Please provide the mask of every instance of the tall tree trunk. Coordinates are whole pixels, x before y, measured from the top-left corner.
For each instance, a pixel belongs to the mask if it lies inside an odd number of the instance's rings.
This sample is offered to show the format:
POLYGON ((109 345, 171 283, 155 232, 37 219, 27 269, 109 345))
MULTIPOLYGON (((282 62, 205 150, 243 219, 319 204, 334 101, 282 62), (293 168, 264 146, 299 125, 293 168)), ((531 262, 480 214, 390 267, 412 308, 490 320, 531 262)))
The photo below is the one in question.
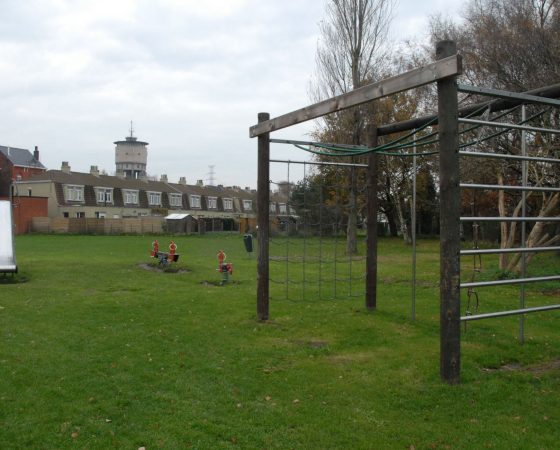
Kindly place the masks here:
MULTIPOLYGON (((503 249, 507 248, 508 236, 508 227, 507 222, 500 222, 500 248, 503 249)), ((498 208, 500 217, 506 217, 505 194, 504 190, 498 190, 498 208)), ((509 255, 506 253, 500 253, 499 258, 499 269, 504 270, 507 268, 509 260, 509 255)), ((497 176, 498 184, 503 186, 504 182, 503 176, 501 172, 498 172, 497 176)))
POLYGON ((398 217, 399 224, 403 239, 404 243, 408 245, 412 243, 411 235, 407 226, 406 220, 404 216, 400 197, 397 193, 395 196, 395 205, 398 217))
MULTIPOLYGON (((550 246, 555 244, 560 241, 560 235, 556 235, 551 238, 547 233, 545 233, 546 222, 536 222, 528 236, 526 245, 527 247, 550 246)), ((541 217, 551 216, 560 203, 560 193, 556 193, 544 201, 538 216, 541 217)), ((521 253, 516 253, 509 263, 507 270, 517 273, 521 272, 521 253)), ((534 255, 534 253, 527 253, 525 258, 527 265, 534 255)))
POLYGON ((388 214, 386 214, 388 222, 389 232, 391 237, 394 237, 398 236, 398 230, 397 223, 395 219, 394 209, 391 209, 388 214))

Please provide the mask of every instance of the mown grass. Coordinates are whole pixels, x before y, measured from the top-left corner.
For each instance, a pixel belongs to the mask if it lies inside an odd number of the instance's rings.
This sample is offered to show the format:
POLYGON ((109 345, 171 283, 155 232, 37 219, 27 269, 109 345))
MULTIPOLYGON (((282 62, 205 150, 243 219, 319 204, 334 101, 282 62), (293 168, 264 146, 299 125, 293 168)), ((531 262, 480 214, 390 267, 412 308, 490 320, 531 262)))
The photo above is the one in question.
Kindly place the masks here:
MULTIPOLYGON (((361 297, 348 300, 320 299, 313 295, 284 299, 282 286, 275 288, 269 323, 255 321, 256 260, 245 255, 240 235, 176 237, 182 273, 162 273, 143 269, 139 265, 147 262, 152 236, 18 236, 17 257, 24 283, 0 283, 0 449, 125 448, 182 448, 307 449, 558 448, 560 433, 560 343, 558 311, 527 316, 525 344, 519 345, 517 317, 472 323, 462 337, 462 385, 450 387, 439 380, 438 242, 429 240, 419 241, 416 322, 410 319, 410 249, 397 240, 385 239, 380 244, 378 311, 366 313, 361 297), (217 287, 216 252, 223 248, 234 265, 233 283, 217 287)), ((518 290, 514 287, 480 289, 481 312, 518 307, 518 290)), ((558 282, 527 287, 527 305, 559 303, 558 282)), ((531 272, 551 274, 560 272, 560 258, 550 253, 532 261, 531 272)), ((497 271, 495 257, 486 257, 483 277, 493 277, 497 271)), ((472 261, 465 259, 462 266, 466 272, 472 261)), ((160 249, 170 239, 160 238, 160 249)))

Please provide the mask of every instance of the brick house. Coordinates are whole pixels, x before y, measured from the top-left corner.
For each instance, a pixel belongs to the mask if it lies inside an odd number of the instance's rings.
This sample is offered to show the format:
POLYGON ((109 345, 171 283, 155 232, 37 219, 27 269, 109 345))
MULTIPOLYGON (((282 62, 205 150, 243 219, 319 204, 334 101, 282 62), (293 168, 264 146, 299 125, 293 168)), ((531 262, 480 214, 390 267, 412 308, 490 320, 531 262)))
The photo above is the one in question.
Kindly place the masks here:
POLYGON ((36 146, 33 155, 29 150, 25 149, 4 146, 0 146, 0 197, 8 198, 10 195, 10 188, 13 182, 27 179, 35 175, 45 172, 47 170, 39 160, 39 152, 36 146))
POLYGON ((0 146, 0 199, 11 199, 14 223, 14 230, 16 234, 21 234, 27 232, 30 227, 30 222, 33 217, 43 216, 47 214, 47 198, 33 195, 31 191, 26 190, 20 191, 16 183, 18 181, 25 180, 43 173, 47 170, 39 160, 39 152, 37 146, 32 154, 29 150, 25 149, 4 146, 0 146))

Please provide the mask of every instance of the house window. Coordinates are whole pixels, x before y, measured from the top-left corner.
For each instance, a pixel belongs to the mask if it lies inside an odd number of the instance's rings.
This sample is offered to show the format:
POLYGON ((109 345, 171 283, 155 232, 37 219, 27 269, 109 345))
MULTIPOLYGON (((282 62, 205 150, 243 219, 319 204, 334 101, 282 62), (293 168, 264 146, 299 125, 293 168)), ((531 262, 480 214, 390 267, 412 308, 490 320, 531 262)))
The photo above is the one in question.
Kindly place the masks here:
POLYGON ((124 192, 123 190, 124 198, 124 203, 127 204, 138 204, 138 191, 125 190, 124 192))
POLYGON ((229 198, 224 198, 223 201, 224 206, 224 210, 233 210, 233 199, 229 198))
POLYGON ((181 194, 170 194, 169 197, 170 206, 174 207, 178 207, 182 206, 182 198, 181 194))
POLYGON ((112 203, 112 199, 113 189, 109 188, 96 188, 97 196, 97 202, 100 203, 112 203))
POLYGON ((246 211, 252 210, 252 200, 243 200, 243 209, 246 211))
POLYGON ((151 206, 160 206, 161 204, 161 193, 159 192, 148 192, 148 198, 150 207, 151 206))
POLYGON ((95 217, 98 218, 106 218, 106 212, 95 212, 95 217))
POLYGON ((279 206, 279 210, 280 214, 286 214, 287 212, 287 208, 285 203, 280 203, 279 206))
POLYGON ((66 188, 66 197, 67 201, 83 201, 83 190, 84 190, 83 186, 77 186, 67 185, 66 188))
POLYGON ((269 212, 271 213, 275 213, 276 211, 276 204, 275 202, 271 202, 269 206, 269 212))
POLYGON ((85 218, 85 212, 77 212, 76 215, 77 218, 85 218))
POLYGON ((69 212, 63 212, 63 217, 65 218, 69 218, 69 212))
POLYGON ((289 206, 289 210, 291 215, 295 215, 296 214, 296 210, 291 206, 289 206))
POLYGON ((201 206, 201 199, 200 195, 190 195, 190 203, 192 208, 200 208, 201 206))
POLYGON ((208 209, 217 209, 217 197, 207 197, 208 205, 208 209))

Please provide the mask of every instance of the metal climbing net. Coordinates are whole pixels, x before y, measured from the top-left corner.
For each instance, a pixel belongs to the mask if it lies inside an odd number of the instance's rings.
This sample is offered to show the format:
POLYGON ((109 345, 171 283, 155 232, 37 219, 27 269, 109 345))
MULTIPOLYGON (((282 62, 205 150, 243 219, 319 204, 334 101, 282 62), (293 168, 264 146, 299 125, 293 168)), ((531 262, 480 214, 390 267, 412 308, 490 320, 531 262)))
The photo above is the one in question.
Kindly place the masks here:
MULTIPOLYGON (((368 165, 361 164, 276 160, 270 159, 270 163, 283 164, 286 168, 286 176, 281 180, 270 180, 271 193, 269 233, 271 299, 308 300, 338 299, 363 297, 365 293, 365 270, 364 233, 358 228, 357 253, 348 253, 347 248, 347 223, 351 207, 349 198, 352 187, 348 182, 351 171, 362 172, 368 165), (294 183, 291 176, 292 165, 303 165, 303 178, 294 183), (320 176, 314 169, 318 166, 326 166, 328 177, 320 176)), ((364 197, 363 183, 355 193, 358 198, 364 197)))

